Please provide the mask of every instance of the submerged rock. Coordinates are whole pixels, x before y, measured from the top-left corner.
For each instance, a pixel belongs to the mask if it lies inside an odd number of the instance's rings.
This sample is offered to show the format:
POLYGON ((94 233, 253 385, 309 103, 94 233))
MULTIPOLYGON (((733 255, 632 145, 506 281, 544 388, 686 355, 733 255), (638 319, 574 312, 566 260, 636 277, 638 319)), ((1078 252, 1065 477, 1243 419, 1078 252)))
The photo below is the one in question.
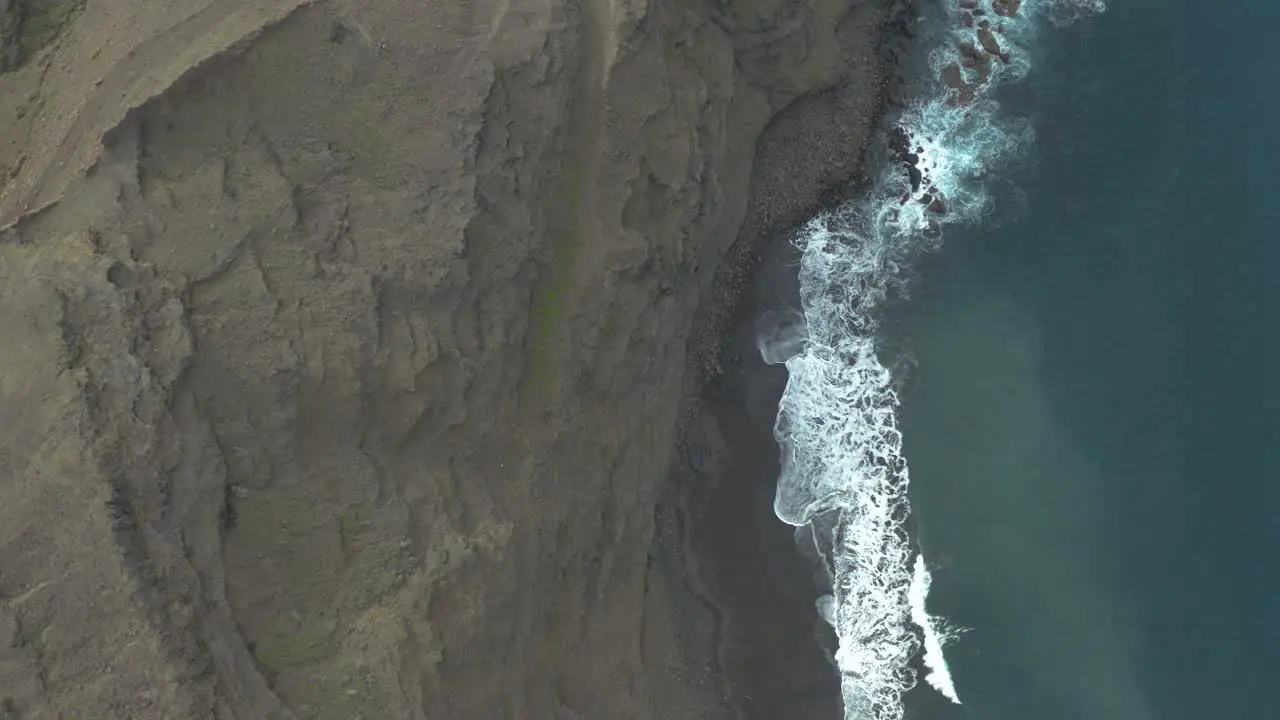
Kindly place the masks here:
POLYGON ((956 104, 965 105, 970 104, 976 95, 977 87, 965 81, 960 65, 952 64, 942 69, 942 79, 954 93, 953 97, 956 104))

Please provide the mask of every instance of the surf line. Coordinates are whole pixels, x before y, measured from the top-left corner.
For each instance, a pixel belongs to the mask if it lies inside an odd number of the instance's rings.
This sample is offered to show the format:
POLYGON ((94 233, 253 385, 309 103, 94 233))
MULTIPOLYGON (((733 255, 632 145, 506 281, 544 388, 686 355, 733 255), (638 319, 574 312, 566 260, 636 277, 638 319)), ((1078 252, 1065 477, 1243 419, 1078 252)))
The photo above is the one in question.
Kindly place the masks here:
POLYGON ((1032 67, 1027 52, 1043 19, 1057 25, 1104 9, 1101 0, 944 0, 937 22, 941 40, 931 49, 917 95, 905 105, 884 138, 889 157, 866 194, 812 220, 799 236, 803 343, 792 338, 761 340, 761 348, 787 348, 784 356, 768 353, 767 362, 785 362, 789 375, 774 429, 783 457, 774 506, 780 520, 797 527, 807 526, 820 547, 832 591, 818 601, 818 610, 834 629, 840 643, 836 655, 846 720, 901 720, 904 694, 918 684, 912 662, 922 651, 926 682, 953 702, 961 702, 942 650, 958 632, 925 609, 931 575, 907 530, 909 474, 897 418, 898 399, 892 371, 878 358, 876 342, 880 308, 889 295, 903 290, 913 256, 939 246, 945 226, 973 223, 992 205, 983 180, 1034 139, 1029 123, 1003 114, 995 96, 996 87, 1023 79, 1032 67))

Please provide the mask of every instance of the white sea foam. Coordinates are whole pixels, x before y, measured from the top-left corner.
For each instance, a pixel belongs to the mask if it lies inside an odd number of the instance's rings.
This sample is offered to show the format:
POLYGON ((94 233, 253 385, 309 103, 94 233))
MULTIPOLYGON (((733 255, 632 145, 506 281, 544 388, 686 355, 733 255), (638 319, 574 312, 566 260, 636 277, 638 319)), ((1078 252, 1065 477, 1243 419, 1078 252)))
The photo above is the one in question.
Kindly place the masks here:
POLYGON ((784 363, 802 351, 807 338, 804 316, 800 313, 771 310, 762 314, 757 323, 757 348, 766 364, 775 364, 784 363))
POLYGON ((909 593, 909 599, 912 621, 921 630, 923 637, 923 661, 927 671, 925 680, 940 693, 956 704, 961 704, 943 652, 944 647, 960 633, 952 628, 942 619, 928 613, 926 605, 932 578, 922 555, 916 555, 912 584, 909 593))
MULTIPOLYGON (((912 256, 938 242, 944 226, 978 220, 991 203, 983 179, 1033 138, 1029 125, 1003 115, 993 93, 1000 84, 1020 80, 1031 68, 1026 51, 1040 18, 1056 21, 1102 6, 1098 0, 1025 0, 1015 18, 995 17, 987 0, 981 2, 1008 62, 994 58, 982 67, 963 68, 962 44, 977 43, 976 30, 963 25, 958 0, 946 0, 945 17, 939 20, 950 34, 929 56, 932 79, 897 120, 922 177, 914 188, 900 164, 883 168, 866 197, 812 221, 797 242, 803 252, 799 279, 808 341, 769 345, 772 359, 787 355, 789 378, 774 431, 783 449, 783 464, 775 500, 775 512, 782 521, 801 527, 825 512, 837 516, 831 539, 832 598, 819 606, 840 639, 837 657, 847 720, 898 720, 903 714, 902 694, 917 684, 910 660, 921 650, 919 636, 912 628, 912 543, 903 525, 909 513, 908 472, 897 422, 898 399, 891 374, 878 357, 875 339, 880 305, 901 282, 912 256), (968 102, 954 103, 955 90, 943 80, 944 69, 954 65, 969 88, 968 102), (931 212, 926 205, 940 197, 946 213, 931 212)), ((923 633, 935 687, 953 699, 957 696, 941 655, 940 620, 932 619, 923 633)))

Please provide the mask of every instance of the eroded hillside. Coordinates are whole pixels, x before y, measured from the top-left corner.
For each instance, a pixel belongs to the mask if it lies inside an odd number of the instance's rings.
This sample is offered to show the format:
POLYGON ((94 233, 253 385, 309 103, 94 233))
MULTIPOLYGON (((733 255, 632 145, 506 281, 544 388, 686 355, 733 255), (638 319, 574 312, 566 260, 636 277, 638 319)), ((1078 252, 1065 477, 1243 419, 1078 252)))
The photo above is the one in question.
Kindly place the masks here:
MULTIPOLYGON (((12 717, 181 718, 714 718, 726 707, 710 668, 711 617, 684 588, 681 569, 653 545, 654 507, 674 446, 691 322, 748 211, 755 145, 770 120, 798 97, 850 81, 874 88, 879 69, 868 58, 884 8, 879 1, 523 0, 419 3, 275 0, 86 1, 51 36, 13 56, 0 80, 0 690, 12 717)), ((0 37, 10 44, 30 3, 0 0, 0 37)), ((846 120, 865 128, 870 112, 846 120)))

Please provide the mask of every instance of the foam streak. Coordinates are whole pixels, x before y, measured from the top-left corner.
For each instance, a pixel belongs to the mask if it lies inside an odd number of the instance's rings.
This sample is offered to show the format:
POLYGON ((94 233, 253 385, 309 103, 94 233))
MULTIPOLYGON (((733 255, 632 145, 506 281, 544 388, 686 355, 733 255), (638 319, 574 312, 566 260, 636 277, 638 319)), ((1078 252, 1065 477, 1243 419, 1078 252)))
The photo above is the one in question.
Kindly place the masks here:
POLYGON ((797 242, 803 252, 799 280, 808 342, 787 344, 789 378, 774 432, 783 448, 783 462, 774 507, 780 520, 800 527, 822 514, 837 516, 831 544, 832 601, 822 605, 841 643, 837 655, 847 720, 899 720, 903 714, 902 695, 917 684, 911 662, 924 643, 935 687, 955 701, 957 696, 942 658, 941 621, 923 612, 929 576, 921 563, 913 573, 913 545, 903 525, 909 513, 908 470, 897 425, 898 400, 891 373, 879 360, 875 340, 880 305, 901 284, 913 255, 936 246, 946 225, 975 222, 991 205, 983 180, 1033 138, 1028 124, 1002 116, 993 91, 1003 83, 1021 80, 1031 68, 1026 49, 1040 20, 1058 21, 1102 9, 1100 0, 948 0, 942 21, 947 37, 929 56, 930 77, 919 97, 904 110, 889 141, 900 163, 882 169, 867 196, 812 221, 797 242))

